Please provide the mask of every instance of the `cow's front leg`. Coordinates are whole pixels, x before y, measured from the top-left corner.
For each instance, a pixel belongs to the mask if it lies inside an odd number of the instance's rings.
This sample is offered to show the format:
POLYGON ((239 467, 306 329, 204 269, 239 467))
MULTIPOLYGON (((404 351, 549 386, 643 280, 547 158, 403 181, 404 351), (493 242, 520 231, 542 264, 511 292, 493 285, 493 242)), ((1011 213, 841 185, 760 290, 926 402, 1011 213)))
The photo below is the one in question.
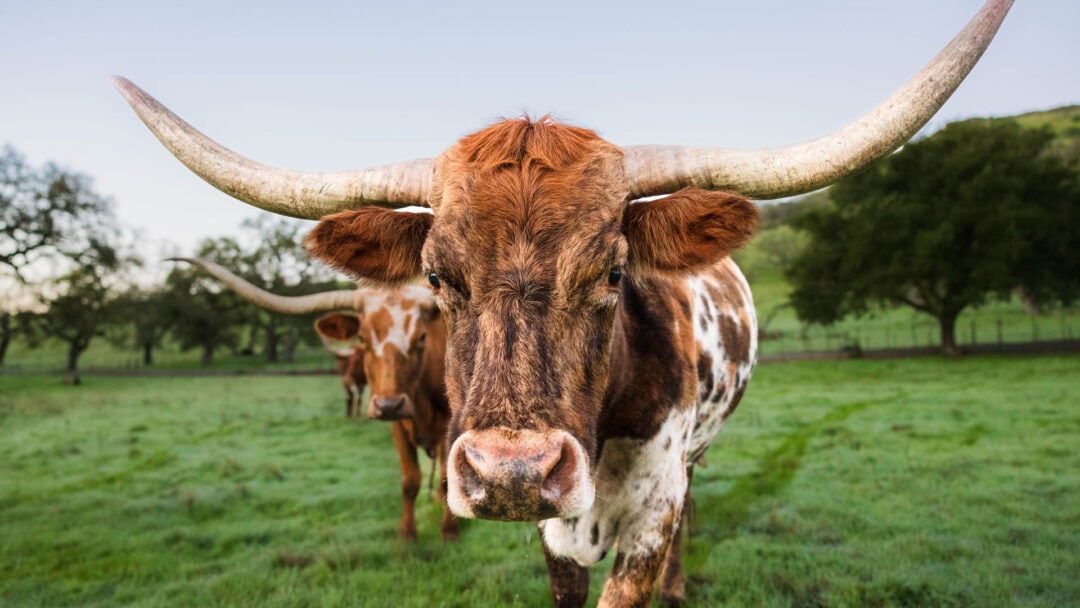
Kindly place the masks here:
POLYGON ((400 461, 403 498, 403 513, 398 534, 408 541, 415 541, 417 536, 415 518, 415 500, 419 492, 422 480, 416 448, 402 422, 396 420, 392 425, 392 432, 400 461))
POLYGON ((572 559, 553 555, 544 540, 542 530, 538 530, 543 548, 549 575, 549 584, 553 598, 553 605, 559 608, 579 608, 585 605, 588 596, 589 584, 589 577, 587 568, 578 564, 572 559))
POLYGON ((346 388, 346 418, 359 418, 362 414, 362 399, 365 388, 365 384, 350 383, 346 388))
POLYGON ((667 557, 660 579, 660 586, 659 590, 661 605, 672 607, 682 605, 686 598, 685 581, 681 561, 681 543, 683 532, 689 526, 689 510, 691 506, 691 500, 690 496, 693 465, 689 465, 687 469, 687 487, 683 503, 682 514, 667 553, 667 557))
POLYGON ((604 586, 603 593, 598 604, 598 608, 618 608, 648 606, 659 574, 666 557, 678 523, 682 504, 667 510, 643 532, 654 536, 646 542, 625 543, 626 537, 621 535, 618 542, 619 551, 616 556, 613 568, 604 586))
POLYGON ((438 494, 443 510, 441 525, 441 533, 444 541, 449 541, 456 540, 459 535, 459 526, 457 518, 450 510, 447 504, 446 498, 447 480, 447 464, 445 442, 440 441, 436 451, 436 455, 440 468, 440 481, 438 490, 438 494))

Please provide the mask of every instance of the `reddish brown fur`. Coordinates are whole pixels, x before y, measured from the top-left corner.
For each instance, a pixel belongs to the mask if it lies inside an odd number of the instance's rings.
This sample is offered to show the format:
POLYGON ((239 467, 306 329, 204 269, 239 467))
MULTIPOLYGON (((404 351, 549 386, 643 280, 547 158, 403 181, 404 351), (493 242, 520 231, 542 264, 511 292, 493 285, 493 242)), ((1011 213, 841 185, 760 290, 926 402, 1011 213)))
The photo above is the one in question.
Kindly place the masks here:
MULTIPOLYGON (((630 206, 621 150, 587 130, 543 120, 506 120, 465 138, 438 158, 430 203, 435 214, 422 249, 422 266, 393 262, 410 257, 403 246, 416 247, 421 238, 410 215, 379 209, 368 210, 367 217, 378 217, 379 234, 366 225, 315 231, 308 239, 310 250, 332 264, 362 278, 402 280, 399 269, 437 273, 440 303, 448 328, 446 385, 453 412, 448 447, 462 432, 495 429, 566 430, 583 446, 593 465, 606 440, 652 438, 674 408, 686 407, 696 399, 698 354, 694 341, 694 303, 680 275, 711 266, 749 239, 757 218, 752 204, 735 195, 686 189, 658 202, 630 206), (409 233, 393 250, 392 272, 374 268, 353 253, 381 247, 382 234, 409 233), (616 287, 607 283, 613 268, 628 274, 616 287)), ((664 514, 665 543, 654 553, 621 555, 605 588, 603 605, 637 605, 647 602, 678 520, 679 510, 664 514)), ((560 602, 582 603, 582 570, 549 554, 550 586, 560 602)), ((516 514, 505 505, 476 506, 476 515, 528 519, 532 509, 516 514)), ((386 253, 373 253, 380 264, 386 264, 386 253)))
POLYGON ((754 233, 757 221, 757 208, 743 197, 728 192, 711 192, 689 187, 657 201, 630 205, 624 215, 623 230, 630 246, 630 261, 633 268, 645 271, 688 271, 712 265, 746 243, 754 233))
MULTIPOLYGON (((450 414, 445 395, 444 373, 445 332, 437 308, 426 304, 418 307, 419 313, 409 353, 403 353, 394 348, 388 348, 378 357, 372 347, 375 336, 385 336, 388 331, 389 313, 382 307, 367 313, 362 320, 354 315, 334 313, 323 317, 316 323, 316 329, 324 338, 339 342, 361 341, 354 346, 351 357, 338 357, 345 383, 361 378, 371 385, 371 396, 405 394, 409 406, 406 419, 391 420, 391 429, 401 468, 403 499, 403 513, 399 533, 408 540, 416 539, 415 501, 421 486, 421 473, 416 448, 421 448, 440 465, 443 484, 446 477, 445 438, 450 414)), ((442 537, 448 540, 458 537, 458 524, 454 515, 445 508, 442 523, 442 537)), ((404 307, 415 307, 416 301, 401 300, 404 307)), ((376 417, 378 413, 369 402, 369 416, 376 417)), ((444 487, 440 483, 440 496, 444 487)))
POLYGON ((304 241, 311 254, 357 278, 366 278, 385 283, 399 283, 417 276, 420 272, 419 253, 432 222, 432 216, 428 214, 403 214, 387 215, 386 210, 375 207, 367 207, 335 214, 324 218, 304 241))

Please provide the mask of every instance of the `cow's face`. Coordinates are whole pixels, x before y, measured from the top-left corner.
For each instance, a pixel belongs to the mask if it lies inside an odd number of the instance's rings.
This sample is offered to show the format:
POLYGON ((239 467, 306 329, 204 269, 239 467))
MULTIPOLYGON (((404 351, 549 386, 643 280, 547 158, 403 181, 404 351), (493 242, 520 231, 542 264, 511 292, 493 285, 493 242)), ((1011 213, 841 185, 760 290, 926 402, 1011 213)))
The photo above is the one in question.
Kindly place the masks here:
POLYGON ((505 121, 464 139, 438 159, 431 216, 367 208, 327 217, 308 238, 310 251, 334 265, 368 279, 399 281, 425 274, 433 286, 448 329, 446 383, 453 416, 449 436, 448 503, 458 516, 513 520, 574 516, 590 508, 594 497, 593 469, 597 452, 597 426, 608 383, 610 352, 619 335, 619 300, 637 274, 686 271, 715 262, 750 237, 756 215, 751 203, 730 194, 685 190, 658 202, 629 205, 621 151, 588 131, 549 122, 505 121))
POLYGON ((316 325, 318 331, 326 338, 351 341, 353 351, 346 366, 351 370, 358 365, 371 391, 367 412, 369 419, 396 420, 414 417, 416 412, 414 400, 420 381, 429 326, 438 319, 438 311, 430 300, 392 292, 387 294, 372 295, 365 299, 363 316, 334 313, 324 316, 316 325), (341 318, 354 318, 352 323, 339 322, 341 318))

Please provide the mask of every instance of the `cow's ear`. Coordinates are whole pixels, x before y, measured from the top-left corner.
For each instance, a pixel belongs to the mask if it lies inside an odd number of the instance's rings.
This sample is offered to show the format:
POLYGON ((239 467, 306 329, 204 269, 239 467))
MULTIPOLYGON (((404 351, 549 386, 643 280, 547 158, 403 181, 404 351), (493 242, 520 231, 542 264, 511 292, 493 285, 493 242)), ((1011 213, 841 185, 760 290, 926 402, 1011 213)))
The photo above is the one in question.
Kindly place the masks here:
POLYGON ((426 213, 410 213, 375 207, 366 207, 324 217, 305 239, 305 245, 309 253, 354 278, 390 284, 395 284, 415 278, 421 274, 421 250, 433 221, 433 215, 426 213))
POLYGON ((360 329, 360 320, 358 315, 342 313, 329 313, 316 320, 315 327, 318 334, 324 339, 339 342, 348 342, 356 339, 360 329))
POLYGON ((661 199, 629 205, 624 215, 623 228, 629 247, 629 264, 632 271, 688 272, 714 264, 747 242, 753 234, 757 223, 757 208, 747 199, 734 193, 706 191, 694 188, 687 188, 661 199))

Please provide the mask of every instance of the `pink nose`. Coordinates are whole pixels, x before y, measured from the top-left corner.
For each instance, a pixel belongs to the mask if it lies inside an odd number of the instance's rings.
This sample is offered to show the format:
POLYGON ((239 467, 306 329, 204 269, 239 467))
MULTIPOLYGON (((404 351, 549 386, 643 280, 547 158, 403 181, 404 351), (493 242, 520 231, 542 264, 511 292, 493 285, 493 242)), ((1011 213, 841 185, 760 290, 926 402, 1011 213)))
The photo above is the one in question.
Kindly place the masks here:
POLYGON ((455 441, 451 449, 448 472, 448 502, 452 511, 459 516, 510 521, 532 521, 554 517, 567 517, 579 514, 590 507, 593 499, 593 486, 588 474, 588 459, 579 442, 566 432, 498 429, 466 432, 455 441))

